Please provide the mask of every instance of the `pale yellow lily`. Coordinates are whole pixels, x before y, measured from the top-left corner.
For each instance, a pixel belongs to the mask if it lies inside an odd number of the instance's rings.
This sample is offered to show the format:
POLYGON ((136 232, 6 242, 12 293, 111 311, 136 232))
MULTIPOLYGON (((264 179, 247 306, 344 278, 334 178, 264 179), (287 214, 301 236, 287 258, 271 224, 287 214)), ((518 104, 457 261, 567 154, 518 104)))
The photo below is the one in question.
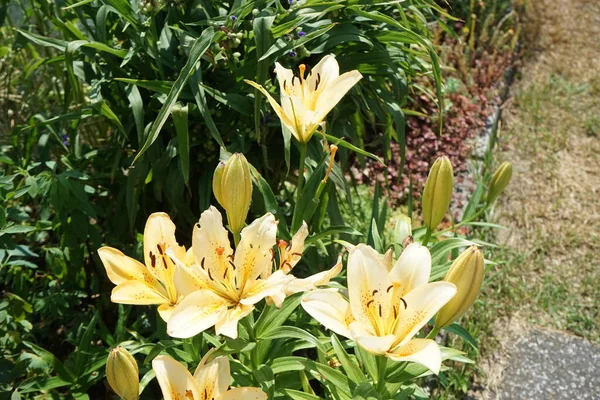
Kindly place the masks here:
POLYGON ((186 253, 185 247, 179 246, 175 238, 175 226, 166 213, 154 213, 148 218, 144 232, 144 255, 145 265, 134 259, 125 255, 120 251, 111 247, 101 247, 98 252, 109 278, 117 286, 112 290, 111 301, 115 303, 142 305, 159 305, 158 310, 162 318, 167 322, 174 307, 182 297, 174 283, 174 276, 176 267, 171 258, 166 255, 167 251, 173 252, 184 264, 188 263, 191 254, 186 253))
POLYGON ((171 357, 163 355, 158 356, 151 362, 165 400, 267 400, 267 395, 261 389, 250 387, 240 387, 229 389, 231 380, 230 367, 227 357, 220 356, 207 363, 211 351, 205 355, 197 367, 193 376, 183 365, 171 357))
POLYGON ((393 266, 388 257, 384 257, 368 246, 361 244, 351 249, 348 261, 348 301, 336 289, 325 289, 309 292, 304 295, 301 304, 310 315, 326 327, 343 336, 355 340, 357 344, 373 354, 384 355, 395 361, 411 361, 425 366, 437 374, 441 365, 441 356, 439 347, 434 340, 413 338, 418 332, 456 293, 456 287, 448 282, 428 283, 431 269, 431 257, 426 247, 413 243, 407 247, 393 266))
POLYGON ((270 104, 282 122, 283 128, 288 130, 299 142, 304 143, 308 142, 318 127, 323 123, 326 116, 337 104, 342 98, 363 76, 356 70, 350 71, 339 76, 339 65, 334 55, 326 55, 312 70, 302 63, 299 67, 299 72, 296 77, 292 70, 283 67, 277 62, 275 69, 279 83, 281 105, 271 96, 269 92, 256 82, 246 80, 244 81, 259 90, 268 100, 270 104))
POLYGON ((256 303, 266 297, 281 291, 283 286, 293 278, 280 271, 270 274, 274 254, 273 250, 276 240, 277 222, 272 214, 268 213, 253 222, 241 231, 241 239, 234 254, 219 211, 212 206, 202 214, 199 223, 194 227, 192 249, 196 263, 189 267, 178 261, 175 255, 170 253, 180 266, 175 277, 178 287, 186 297, 175 307, 167 326, 167 331, 170 336, 184 338, 193 336, 215 325, 216 333, 233 338, 237 338, 237 325, 239 320, 252 312, 256 303))
MULTIPOLYGON (((268 303, 273 302, 277 307, 281 306, 286 297, 296 293, 309 291, 315 289, 319 286, 327 285, 331 279, 339 274, 342 268, 342 261, 340 256, 335 265, 330 269, 313 275, 306 278, 299 278, 293 277, 291 281, 284 286, 281 291, 268 297, 267 299, 268 303)), ((304 221, 300 228, 288 243, 282 240, 278 242, 279 256, 279 264, 278 269, 288 276, 301 258, 305 247, 305 241, 309 233, 307 225, 304 221)))

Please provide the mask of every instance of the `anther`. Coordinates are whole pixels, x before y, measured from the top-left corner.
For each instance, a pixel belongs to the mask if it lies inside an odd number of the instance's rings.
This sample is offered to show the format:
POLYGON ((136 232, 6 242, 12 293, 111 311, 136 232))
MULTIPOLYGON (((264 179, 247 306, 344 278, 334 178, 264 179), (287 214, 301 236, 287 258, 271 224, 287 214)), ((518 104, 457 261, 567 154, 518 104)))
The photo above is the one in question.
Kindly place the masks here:
POLYGON ((203 257, 200 264, 201 264, 201 267, 204 271, 205 267, 205 258, 203 257))
POLYGON ((229 260, 229 264, 231 265, 234 270, 236 270, 236 267, 234 263, 232 262, 234 261, 229 260))
POLYGON ((152 252, 149 252, 149 256, 151 261, 151 265, 154 269, 156 266, 156 258, 152 252))
POLYGON ((157 248, 160 254, 160 255, 164 255, 164 253, 161 246, 159 245, 161 244, 157 244, 157 248))
POLYGON ((367 308, 369 307, 371 303, 374 303, 374 300, 371 300, 366 304, 367 308))
POLYGON ((402 298, 399 299, 403 302, 404 306, 404 308, 407 309, 407 305, 406 301, 402 298))

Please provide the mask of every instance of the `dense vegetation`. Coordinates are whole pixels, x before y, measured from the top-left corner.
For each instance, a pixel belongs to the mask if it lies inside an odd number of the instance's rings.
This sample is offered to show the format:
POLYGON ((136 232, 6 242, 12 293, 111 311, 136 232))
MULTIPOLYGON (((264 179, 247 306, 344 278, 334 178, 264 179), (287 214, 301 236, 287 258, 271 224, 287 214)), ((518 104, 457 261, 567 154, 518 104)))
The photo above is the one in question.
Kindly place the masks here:
MULTIPOLYGON (((164 324, 153 308, 111 304, 109 297, 112 287, 96 250, 106 244, 142 260, 142 233, 150 213, 167 211, 177 226, 178 243, 191 243, 192 227, 214 201, 212 176, 217 164, 234 153, 244 153, 250 164, 254 186, 249 221, 270 211, 279 221, 277 237, 288 241, 304 219, 308 224, 311 242, 295 272, 298 277, 322 271, 333 266, 343 242, 365 242, 382 252, 393 244, 400 250, 399 229, 392 231, 401 203, 391 198, 403 199, 403 211, 411 217, 416 239, 426 234, 415 208, 429 167, 437 156, 448 153, 458 170, 468 155, 465 142, 497 97, 496 86, 515 48, 518 35, 516 14, 500 1, 484 5, 461 1, 453 8, 428 0, 383 3, 350 1, 157 1, 91 0, 59 2, 22 0, 2 3, 0 50, 0 126, 3 172, 0 183, 0 279, 4 283, 0 304, 0 398, 8 398, 17 388, 22 397, 40 395, 49 398, 98 398, 105 396, 104 367, 109 348, 124 343, 147 356, 142 370, 144 386, 153 378, 148 362, 166 347, 180 356, 186 351, 196 363, 213 342, 201 336, 185 341, 169 341, 164 324), (243 81, 254 80, 275 95, 279 90, 273 70, 275 61, 295 70, 300 63, 314 66, 326 54, 335 54, 342 72, 358 70, 363 77, 329 115, 326 126, 307 144, 305 192, 295 198, 303 149, 282 126, 265 97, 243 81), (384 177, 374 187, 373 200, 351 169, 363 169, 384 177), (338 145, 335 164, 328 144, 338 145), (319 185, 330 166, 329 180, 319 185), (464 111, 471 113, 464 123, 464 111)), ((490 172, 484 171, 462 221, 464 226, 482 215, 490 172)), ((439 246, 440 279, 464 241, 452 247, 439 246)), ((229 340, 225 343, 230 354, 241 352, 248 343, 229 340)), ((154 382, 145 393, 150 399, 159 395, 154 382)), ((299 310, 292 314, 299 324, 306 315, 299 310)), ((470 339, 458 326, 454 331, 470 339)), ((286 339, 272 339, 282 347, 286 339)))

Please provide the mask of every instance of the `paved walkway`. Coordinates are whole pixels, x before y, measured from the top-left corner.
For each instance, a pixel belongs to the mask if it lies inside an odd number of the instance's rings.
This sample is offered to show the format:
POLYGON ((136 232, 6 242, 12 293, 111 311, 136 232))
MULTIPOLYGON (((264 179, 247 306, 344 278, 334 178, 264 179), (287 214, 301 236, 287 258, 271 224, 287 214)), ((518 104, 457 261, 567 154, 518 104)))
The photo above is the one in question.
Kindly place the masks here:
POLYGON ((497 399, 526 400, 568 400, 575 399, 584 400, 588 399, 595 400, 600 399, 600 347, 578 337, 557 332, 534 330, 517 342, 509 360, 509 366, 504 375, 503 382, 497 395, 497 399))

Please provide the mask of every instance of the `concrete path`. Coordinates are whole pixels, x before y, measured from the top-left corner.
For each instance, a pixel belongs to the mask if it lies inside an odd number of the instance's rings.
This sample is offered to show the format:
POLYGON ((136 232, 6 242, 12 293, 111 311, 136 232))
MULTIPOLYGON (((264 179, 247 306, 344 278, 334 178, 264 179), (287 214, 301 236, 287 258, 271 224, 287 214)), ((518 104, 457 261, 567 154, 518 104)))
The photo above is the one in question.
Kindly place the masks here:
POLYGON ((527 400, 560 400, 564 399, 595 400, 600 399, 600 347, 580 338, 563 333, 538 330, 533 330, 526 336, 520 339, 515 345, 509 360, 509 366, 504 372, 503 381, 496 395, 496 399, 527 400))

